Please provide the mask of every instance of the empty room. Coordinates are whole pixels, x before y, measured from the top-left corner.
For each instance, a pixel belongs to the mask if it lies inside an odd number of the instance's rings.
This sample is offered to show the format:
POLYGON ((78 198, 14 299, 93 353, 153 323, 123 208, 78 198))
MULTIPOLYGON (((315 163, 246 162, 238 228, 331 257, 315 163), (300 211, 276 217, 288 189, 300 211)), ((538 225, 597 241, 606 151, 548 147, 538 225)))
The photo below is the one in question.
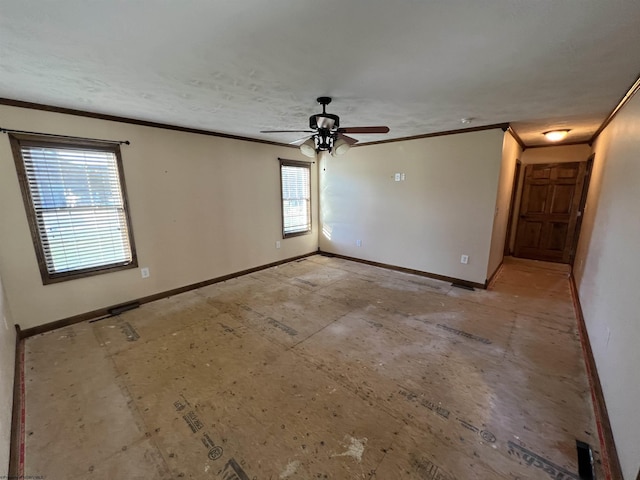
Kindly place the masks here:
POLYGON ((633 0, 452 1, 238 2, 1 1, 0 6, 0 386, 0 478, 61 480, 156 479, 273 480, 277 479, 458 480, 590 479, 640 480, 640 300, 640 94, 640 3, 633 0))

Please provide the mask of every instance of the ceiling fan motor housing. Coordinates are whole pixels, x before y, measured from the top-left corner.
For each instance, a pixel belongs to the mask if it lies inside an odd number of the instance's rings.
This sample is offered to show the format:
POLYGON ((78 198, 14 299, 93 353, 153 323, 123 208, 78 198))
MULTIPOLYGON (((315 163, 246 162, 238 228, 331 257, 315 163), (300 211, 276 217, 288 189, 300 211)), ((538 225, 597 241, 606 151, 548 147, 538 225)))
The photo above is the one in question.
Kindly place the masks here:
POLYGON ((337 129, 339 126, 339 118, 337 115, 325 113, 321 113, 310 116, 309 121, 309 125, 311 129, 337 129))
POLYGON ((328 129, 320 128, 316 134, 313 137, 316 149, 317 152, 324 151, 331 151, 334 145, 336 134, 328 129))

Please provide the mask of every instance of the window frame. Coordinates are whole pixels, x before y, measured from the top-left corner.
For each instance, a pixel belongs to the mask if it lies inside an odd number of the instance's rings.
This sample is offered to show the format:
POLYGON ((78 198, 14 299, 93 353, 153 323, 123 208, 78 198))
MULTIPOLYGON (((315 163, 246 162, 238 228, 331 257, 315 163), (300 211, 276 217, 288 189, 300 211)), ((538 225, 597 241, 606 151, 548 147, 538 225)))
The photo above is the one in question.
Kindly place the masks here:
POLYGON ((281 196, 280 194, 282 229, 282 237, 283 239, 310 234, 313 228, 312 215, 312 200, 311 177, 311 162, 292 160, 279 158, 280 166, 279 172, 280 178, 280 187, 281 196), (308 208, 309 216, 309 228, 304 231, 285 233, 284 191, 282 168, 284 167, 293 167, 306 168, 309 172, 309 210, 308 208))
POLYGON ((138 263, 128 199, 126 188, 122 158, 119 143, 79 139, 70 140, 66 138, 32 134, 10 133, 9 137, 25 209, 42 281, 44 285, 51 284, 134 268, 138 268, 138 263), (52 148, 67 148, 79 150, 90 150, 111 152, 115 156, 123 207, 128 233, 128 240, 131 253, 131 261, 125 263, 121 262, 94 267, 85 268, 59 273, 48 273, 46 255, 41 241, 36 212, 30 190, 28 177, 21 149, 25 146, 52 148))

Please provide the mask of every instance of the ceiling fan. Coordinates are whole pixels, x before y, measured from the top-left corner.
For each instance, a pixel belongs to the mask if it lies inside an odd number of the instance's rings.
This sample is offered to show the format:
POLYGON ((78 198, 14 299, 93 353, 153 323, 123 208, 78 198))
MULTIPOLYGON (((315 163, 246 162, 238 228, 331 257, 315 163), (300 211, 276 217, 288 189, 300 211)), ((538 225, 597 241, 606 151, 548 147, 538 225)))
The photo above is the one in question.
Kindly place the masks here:
POLYGON ((322 107, 322 113, 311 115, 309 119, 309 130, 264 130, 260 133, 288 133, 295 132, 312 134, 290 143, 296 145, 300 144, 300 149, 303 154, 310 157, 314 157, 317 152, 328 151, 333 155, 339 155, 344 153, 354 144, 359 140, 345 135, 345 133, 354 134, 383 134, 389 132, 389 128, 385 126, 345 127, 340 127, 340 120, 338 116, 334 114, 326 113, 326 106, 332 102, 331 97, 317 97, 317 101, 322 107))

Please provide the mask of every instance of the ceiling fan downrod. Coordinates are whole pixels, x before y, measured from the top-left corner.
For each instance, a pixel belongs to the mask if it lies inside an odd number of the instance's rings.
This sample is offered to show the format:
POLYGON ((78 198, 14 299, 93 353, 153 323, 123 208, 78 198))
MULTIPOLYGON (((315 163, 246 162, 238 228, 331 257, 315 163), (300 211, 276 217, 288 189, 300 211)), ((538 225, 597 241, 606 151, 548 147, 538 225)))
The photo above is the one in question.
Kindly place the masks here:
POLYGON ((332 99, 331 97, 322 96, 317 98, 317 102, 321 105, 322 105, 323 111, 323 113, 326 113, 326 106, 331 103, 332 99))

